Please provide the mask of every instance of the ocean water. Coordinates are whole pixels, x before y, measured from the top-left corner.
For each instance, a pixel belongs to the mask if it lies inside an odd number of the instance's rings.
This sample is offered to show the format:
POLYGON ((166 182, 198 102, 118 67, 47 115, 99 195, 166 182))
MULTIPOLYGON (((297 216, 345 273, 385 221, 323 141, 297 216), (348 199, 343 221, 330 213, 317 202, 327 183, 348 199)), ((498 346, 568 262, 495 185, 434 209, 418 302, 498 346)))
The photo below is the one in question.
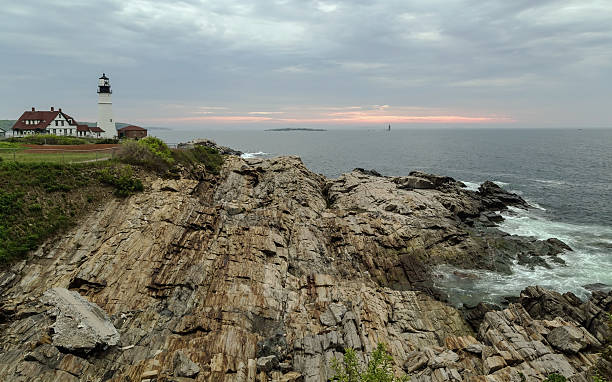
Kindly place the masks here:
POLYGON ((151 132, 170 143, 176 143, 199 137, 211 138, 220 144, 244 151, 246 157, 286 155, 298 155, 311 170, 334 178, 357 167, 376 170, 385 175, 407 175, 412 169, 451 176, 474 189, 485 180, 492 180, 508 190, 519 193, 535 207, 529 211, 511 210, 504 214, 506 219, 500 228, 509 233, 546 239, 555 236, 570 245, 575 250, 562 256, 567 266, 554 265, 553 269, 537 267, 533 270, 519 265, 513 266, 513 275, 502 275, 486 271, 471 272, 474 278, 457 278, 450 267, 439 267, 435 283, 453 296, 452 302, 470 304, 482 300, 500 302, 504 296, 517 295, 525 286, 537 284, 563 292, 570 291, 584 298, 590 294, 583 285, 597 283, 612 286, 612 129, 434 129, 430 128, 394 130, 356 128, 315 132, 294 131, 286 132, 254 130, 208 130, 194 131, 160 130, 151 132))

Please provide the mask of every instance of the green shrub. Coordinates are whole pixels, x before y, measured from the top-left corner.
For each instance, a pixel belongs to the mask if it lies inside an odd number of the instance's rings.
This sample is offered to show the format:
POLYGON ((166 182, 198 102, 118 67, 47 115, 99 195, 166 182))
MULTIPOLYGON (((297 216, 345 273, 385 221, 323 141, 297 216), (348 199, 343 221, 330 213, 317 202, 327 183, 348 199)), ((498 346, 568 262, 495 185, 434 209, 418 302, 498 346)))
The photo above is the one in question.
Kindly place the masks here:
POLYGON ((216 175, 218 175, 225 158, 216 150, 212 148, 203 146, 197 146, 191 149, 177 149, 171 150, 176 163, 180 163, 185 165, 204 164, 206 170, 216 175))
POLYGON ((544 382, 565 382, 568 380, 562 375, 554 373, 548 375, 544 382))
POLYGON ((80 192, 86 188, 101 187, 95 176, 91 176, 92 169, 101 164, 61 166, 47 163, 24 163, 9 161, 0 162, 0 267, 16 259, 23 258, 28 252, 37 248, 46 239, 75 224, 77 216, 85 211, 80 192))
POLYGON ((29 210, 33 212, 38 212, 42 211, 42 206, 38 203, 34 203, 29 206, 29 210))
POLYGON ((110 138, 99 138, 101 139, 96 139, 95 144, 118 144, 119 142, 119 140, 118 139, 110 138))
POLYGON ((598 374, 596 374, 592 376, 592 381, 595 382, 607 382, 609 381, 598 374))
POLYGON ((18 148, 20 144, 32 144, 41 145, 45 144, 52 145, 72 145, 89 144, 93 143, 98 144, 114 144, 119 143, 117 139, 96 138, 90 137, 60 136, 49 134, 36 134, 20 137, 13 137, 7 138, 4 142, 17 145, 18 148))
POLYGON ((171 152, 167 145, 159 138, 150 136, 142 139, 138 141, 138 144, 142 145, 146 147, 156 156, 162 159, 170 164, 175 163, 171 152))
POLYGON ((22 144, 16 142, 12 142, 7 139, 8 140, 0 141, 0 148, 22 148, 22 144))
POLYGON ((116 156, 121 162, 129 164, 138 165, 143 165, 152 161, 156 158, 151 151, 145 146, 139 145, 137 141, 124 141, 119 147, 117 151, 116 156))
POLYGON ((16 143, 41 145, 45 144, 54 145, 77 145, 90 143, 94 140, 92 139, 83 138, 71 136, 61 136, 46 134, 35 134, 22 137, 12 137, 7 139, 7 141, 16 143))
POLYGON ((146 138, 139 141, 127 140, 122 143, 117 152, 116 156, 119 161, 127 164, 141 166, 151 170, 157 171, 161 173, 166 172, 174 163, 171 152, 167 146, 160 140, 154 137, 149 137, 152 139, 146 138))
POLYGON ((131 166, 128 165, 115 168, 106 168, 99 171, 100 181, 103 183, 113 186, 115 189, 115 195, 125 197, 137 192, 144 191, 142 181, 134 176, 131 166))
POLYGON ((335 358, 332 359, 331 366, 335 374, 331 381, 348 382, 399 382, 408 381, 409 377, 405 375, 399 378, 395 377, 393 370, 393 358, 387 351, 384 343, 378 343, 377 347, 373 352, 365 369, 361 366, 357 358, 355 350, 351 348, 346 348, 342 363, 335 358))
POLYGON ((222 165, 224 161, 224 157, 216 150, 212 148, 203 146, 196 146, 194 149, 194 153, 197 160, 205 165, 207 170, 214 174, 219 174, 222 165))

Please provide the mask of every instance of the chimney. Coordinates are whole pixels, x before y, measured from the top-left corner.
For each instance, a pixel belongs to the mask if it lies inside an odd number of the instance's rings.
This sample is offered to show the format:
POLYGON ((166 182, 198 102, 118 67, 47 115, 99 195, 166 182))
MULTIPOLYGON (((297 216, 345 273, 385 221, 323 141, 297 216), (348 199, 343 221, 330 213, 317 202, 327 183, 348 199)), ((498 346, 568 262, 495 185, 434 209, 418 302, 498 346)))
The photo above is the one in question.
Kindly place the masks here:
POLYGON ((60 108, 58 109, 61 114, 62 110, 62 109, 60 108))
POLYGON ((54 111, 54 107, 52 105, 51 110, 52 111, 54 111))
POLYGON ((31 111, 35 111, 35 107, 30 108, 33 110, 31 111))

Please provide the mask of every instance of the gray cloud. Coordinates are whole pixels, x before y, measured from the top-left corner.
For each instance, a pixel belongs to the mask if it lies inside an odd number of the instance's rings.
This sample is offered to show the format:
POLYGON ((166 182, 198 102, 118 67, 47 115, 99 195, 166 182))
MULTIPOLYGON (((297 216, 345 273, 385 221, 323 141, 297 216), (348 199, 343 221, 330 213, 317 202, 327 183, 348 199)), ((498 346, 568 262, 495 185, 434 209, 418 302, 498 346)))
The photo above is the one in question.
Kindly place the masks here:
POLYGON ((64 0, 29 0, 7 3, 0 12, 0 48, 4 53, 0 61, 0 118, 15 118, 32 104, 42 107, 57 103, 85 118, 95 118, 95 84, 100 71, 109 72, 115 91, 115 108, 119 120, 170 120, 186 110, 220 112, 197 109, 203 105, 215 105, 246 113, 261 110, 272 113, 291 108, 385 105, 432 109, 468 115, 503 115, 517 120, 517 125, 612 125, 612 112, 608 106, 612 100, 607 84, 612 83, 612 4, 608 1, 554 0, 491 1, 461 0, 316 1, 290 0, 266 1, 180 1, 126 0, 92 1, 64 0), (171 106, 184 105, 184 111, 171 106))

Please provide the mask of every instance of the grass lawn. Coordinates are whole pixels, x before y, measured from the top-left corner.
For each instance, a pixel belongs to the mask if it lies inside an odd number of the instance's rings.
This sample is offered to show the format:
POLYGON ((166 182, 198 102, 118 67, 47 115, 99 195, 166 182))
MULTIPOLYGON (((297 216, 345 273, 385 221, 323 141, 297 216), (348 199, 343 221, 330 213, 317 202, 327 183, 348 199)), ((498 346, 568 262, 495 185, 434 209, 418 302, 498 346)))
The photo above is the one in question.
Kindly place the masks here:
POLYGON ((111 151, 85 152, 64 152, 38 153, 26 152, 21 148, 15 148, 13 149, 0 149, 0 157, 4 161, 15 161, 23 163, 43 162, 48 163, 74 163, 83 162, 106 159, 110 159, 112 155, 111 151))

